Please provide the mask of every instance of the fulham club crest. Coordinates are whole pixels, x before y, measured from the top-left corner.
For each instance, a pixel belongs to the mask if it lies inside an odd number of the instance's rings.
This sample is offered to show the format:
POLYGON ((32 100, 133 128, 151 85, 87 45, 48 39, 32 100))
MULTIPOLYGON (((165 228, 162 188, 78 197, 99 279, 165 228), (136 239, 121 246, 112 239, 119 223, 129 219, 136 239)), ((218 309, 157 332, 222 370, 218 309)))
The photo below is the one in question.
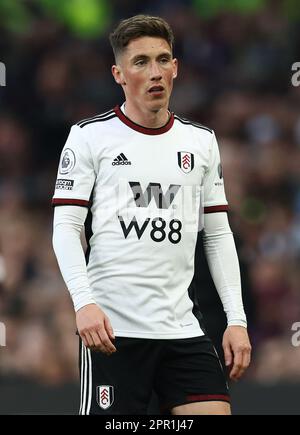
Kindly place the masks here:
POLYGON ((114 400, 114 390, 113 386, 105 385, 101 385, 103 386, 98 386, 96 387, 97 391, 97 402, 100 407, 105 410, 107 409, 113 404, 114 400))
POLYGON ((188 173, 192 171, 194 167, 194 156, 193 154, 189 152, 182 151, 177 153, 178 155, 178 164, 180 168, 184 173, 188 173))

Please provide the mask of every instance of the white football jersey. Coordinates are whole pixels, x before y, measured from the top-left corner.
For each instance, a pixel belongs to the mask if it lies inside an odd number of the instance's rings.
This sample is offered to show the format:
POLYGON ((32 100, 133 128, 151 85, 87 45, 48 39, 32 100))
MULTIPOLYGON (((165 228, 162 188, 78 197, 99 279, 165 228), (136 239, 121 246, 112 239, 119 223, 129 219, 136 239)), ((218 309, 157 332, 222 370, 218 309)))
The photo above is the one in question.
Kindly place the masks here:
POLYGON ((127 118, 119 106, 109 112, 84 120, 73 126, 62 152, 52 205, 76 205, 90 208, 89 228, 86 232, 88 241, 87 263, 88 277, 93 298, 109 317, 116 336, 165 339, 195 337, 203 334, 198 321, 192 312, 193 304, 187 292, 194 274, 194 258, 197 232, 202 229, 203 213, 226 211, 228 207, 224 191, 223 178, 217 142, 213 130, 171 114, 165 127, 152 129, 139 126, 127 118))

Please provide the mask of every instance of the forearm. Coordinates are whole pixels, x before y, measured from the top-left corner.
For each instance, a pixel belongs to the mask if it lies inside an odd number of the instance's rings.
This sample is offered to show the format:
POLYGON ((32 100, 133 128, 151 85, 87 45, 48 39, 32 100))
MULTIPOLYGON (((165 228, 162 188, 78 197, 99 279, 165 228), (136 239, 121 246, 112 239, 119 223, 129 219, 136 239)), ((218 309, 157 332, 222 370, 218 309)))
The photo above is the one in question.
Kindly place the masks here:
POLYGON ((228 222, 227 213, 214 213, 205 215, 204 220, 204 234, 203 238, 205 251, 210 271, 212 277, 226 313, 229 326, 236 325, 247 326, 242 299, 239 263, 233 236, 228 222))
POLYGON ((85 257, 81 243, 80 236, 87 213, 87 209, 76 206, 60 206, 55 208, 54 214, 53 235, 53 246, 60 269, 61 273, 71 295, 74 305, 75 311, 90 303, 94 303, 91 293, 87 273, 85 257))

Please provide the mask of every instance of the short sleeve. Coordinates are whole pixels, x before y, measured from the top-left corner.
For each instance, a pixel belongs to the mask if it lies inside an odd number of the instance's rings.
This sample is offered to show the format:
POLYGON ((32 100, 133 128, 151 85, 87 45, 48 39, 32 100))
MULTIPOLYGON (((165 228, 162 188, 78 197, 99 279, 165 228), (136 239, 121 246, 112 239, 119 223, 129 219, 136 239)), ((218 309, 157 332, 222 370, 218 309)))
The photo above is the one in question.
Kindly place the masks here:
POLYGON ((93 161, 87 140, 83 137, 82 133, 77 125, 73 125, 71 129, 64 147, 61 154, 58 170, 54 194, 52 201, 52 206, 61 205, 76 205, 88 207, 91 193, 95 182, 95 174, 93 161))
POLYGON ((206 172, 204 176, 204 181, 203 185, 204 189, 204 213, 220 212, 228 210, 228 201, 227 203, 224 187, 224 183, 222 167, 220 159, 220 155, 217 141, 214 133, 213 132, 208 166, 206 172))

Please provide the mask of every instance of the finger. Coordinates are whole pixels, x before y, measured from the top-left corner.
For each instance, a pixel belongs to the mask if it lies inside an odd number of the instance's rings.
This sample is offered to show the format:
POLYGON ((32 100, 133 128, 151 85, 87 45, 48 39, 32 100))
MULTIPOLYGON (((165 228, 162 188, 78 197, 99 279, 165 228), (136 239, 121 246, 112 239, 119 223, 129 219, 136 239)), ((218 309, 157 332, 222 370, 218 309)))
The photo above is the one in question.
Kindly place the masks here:
POLYGON ((239 380, 241 378, 245 371, 245 368, 241 365, 242 366, 238 367, 238 370, 235 376, 234 375, 234 380, 239 380))
POLYGON ((225 360, 225 364, 226 366, 230 366, 232 363, 232 354, 231 350, 229 346, 223 345, 224 355, 225 360))
POLYGON ((240 349, 239 353, 241 354, 241 366, 235 376, 235 380, 240 379, 249 365, 250 363, 251 348, 250 348, 246 346, 241 349, 240 349))
POLYGON ((97 331, 90 330, 90 335, 92 336, 93 342, 93 346, 90 348, 94 351, 99 351, 106 354, 110 354, 109 353, 105 347, 102 343, 100 338, 97 332, 97 331))
POLYGON ((90 333, 91 336, 93 341, 93 347, 97 347, 96 348, 100 346, 101 348, 102 344, 101 341, 97 333, 97 331, 91 330, 90 333))
POLYGON ((100 326, 99 329, 97 331, 99 336, 101 340, 102 345, 104 345, 106 349, 109 353, 112 353, 116 351, 116 349, 112 342, 110 340, 104 327, 104 324, 101 328, 100 326))
POLYGON ((110 338, 114 340, 115 339, 115 335, 114 334, 113 329, 109 320, 106 316, 104 319, 104 325, 107 333, 110 338))
POLYGON ((80 335, 83 341, 85 346, 88 348, 92 347, 94 345, 92 337, 90 334, 88 330, 85 330, 87 331, 81 333, 80 335))
POLYGON ((244 370, 250 365, 251 357, 251 351, 250 349, 246 349, 243 353, 243 366, 244 370))
POLYGON ((86 338, 85 335, 83 335, 79 334, 82 341, 82 342, 87 349, 88 345, 89 347, 88 342, 86 338))
POLYGON ((250 364, 251 358, 251 347, 246 347, 243 351, 243 362, 242 360, 243 371, 241 375, 243 374, 250 364))
POLYGON ((233 367, 230 373, 230 378, 234 380, 237 380, 240 376, 242 370, 242 366, 243 356, 241 351, 235 351, 234 354, 234 360, 233 367))

